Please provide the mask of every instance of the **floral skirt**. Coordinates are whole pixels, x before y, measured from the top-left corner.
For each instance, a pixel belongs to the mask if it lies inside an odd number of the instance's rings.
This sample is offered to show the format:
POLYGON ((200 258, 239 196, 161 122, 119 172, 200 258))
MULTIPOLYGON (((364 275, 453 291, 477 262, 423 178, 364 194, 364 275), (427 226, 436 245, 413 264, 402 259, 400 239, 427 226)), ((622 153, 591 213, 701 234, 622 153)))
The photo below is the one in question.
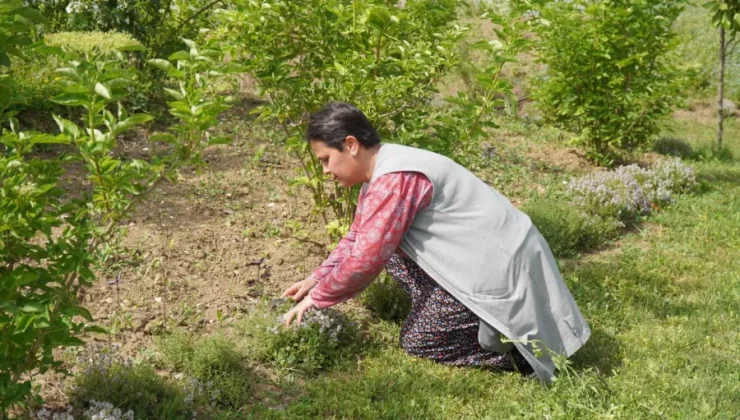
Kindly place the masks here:
POLYGON ((430 359, 443 364, 458 366, 473 366, 488 367, 506 370, 518 370, 523 373, 528 373, 533 370, 515 347, 507 354, 497 353, 483 349, 478 342, 478 334, 480 319, 468 308, 442 288, 413 261, 406 257, 394 253, 386 267, 387 272, 398 281, 411 298, 412 304, 410 312, 402 325, 400 341, 401 347, 414 356, 430 359))

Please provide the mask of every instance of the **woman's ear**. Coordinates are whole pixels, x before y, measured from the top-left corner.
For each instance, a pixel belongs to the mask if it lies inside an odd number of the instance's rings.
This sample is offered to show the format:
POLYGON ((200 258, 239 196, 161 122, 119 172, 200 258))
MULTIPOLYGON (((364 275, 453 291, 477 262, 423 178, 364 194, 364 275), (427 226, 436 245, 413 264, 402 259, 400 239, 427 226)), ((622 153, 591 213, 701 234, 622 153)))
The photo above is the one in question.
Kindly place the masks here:
POLYGON ((345 138, 345 145, 349 150, 351 156, 356 157, 359 151, 360 146, 361 146, 359 142, 356 138, 356 137, 350 135, 345 138))

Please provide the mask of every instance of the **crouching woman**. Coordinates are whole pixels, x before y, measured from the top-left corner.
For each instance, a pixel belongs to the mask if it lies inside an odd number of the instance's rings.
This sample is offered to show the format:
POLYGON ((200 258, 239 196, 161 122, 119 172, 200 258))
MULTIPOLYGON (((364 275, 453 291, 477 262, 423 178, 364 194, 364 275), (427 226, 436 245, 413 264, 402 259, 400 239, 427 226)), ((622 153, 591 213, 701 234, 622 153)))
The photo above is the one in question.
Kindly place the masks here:
POLYGON ((327 308, 351 298, 366 288, 385 268, 411 296, 412 308, 402 327, 400 345, 410 354, 450 365, 490 367, 536 374, 544 384, 554 376, 553 354, 569 356, 588 341, 590 330, 560 274, 549 246, 527 216, 518 210, 503 196, 454 161, 432 152, 394 144, 381 144, 377 133, 361 110, 345 103, 330 103, 311 116, 306 136, 324 171, 344 188, 363 183, 354 221, 349 232, 325 261, 306 279, 292 285, 282 294, 300 302, 285 315, 286 326, 295 318, 300 323, 304 313, 313 308, 327 308))

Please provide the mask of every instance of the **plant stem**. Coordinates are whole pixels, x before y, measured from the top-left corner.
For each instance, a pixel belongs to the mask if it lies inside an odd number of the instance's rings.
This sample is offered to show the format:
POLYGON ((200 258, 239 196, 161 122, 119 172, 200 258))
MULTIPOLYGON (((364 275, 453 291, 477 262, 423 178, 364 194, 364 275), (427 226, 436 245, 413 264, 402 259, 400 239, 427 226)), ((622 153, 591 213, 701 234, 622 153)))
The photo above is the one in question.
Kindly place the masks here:
POLYGON ((718 91, 717 130, 716 136, 717 144, 717 150, 721 149, 723 136, 723 124, 724 114, 723 107, 724 85, 724 78, 726 54, 725 31, 724 27, 720 26, 720 54, 718 91))

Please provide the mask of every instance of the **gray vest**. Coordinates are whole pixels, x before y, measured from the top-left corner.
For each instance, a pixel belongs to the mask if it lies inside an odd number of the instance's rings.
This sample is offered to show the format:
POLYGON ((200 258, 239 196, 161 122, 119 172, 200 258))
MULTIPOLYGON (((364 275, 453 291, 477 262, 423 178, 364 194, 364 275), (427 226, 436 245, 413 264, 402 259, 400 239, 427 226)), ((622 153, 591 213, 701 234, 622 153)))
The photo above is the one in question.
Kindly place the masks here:
POLYGON ((491 348, 491 336, 497 330, 513 341, 543 383, 549 382, 554 375, 555 367, 552 358, 554 353, 569 356, 582 346, 590 337, 590 329, 562 278, 551 250, 528 216, 516 209, 507 199, 457 163, 441 155, 415 148, 392 144, 383 144, 378 153, 372 181, 383 174, 405 171, 420 172, 429 178, 434 188, 433 197, 427 208, 417 214, 401 245, 401 249, 441 286, 494 329, 481 328, 479 340, 484 347, 491 348), (534 346, 542 350, 539 357, 535 356, 534 346))

